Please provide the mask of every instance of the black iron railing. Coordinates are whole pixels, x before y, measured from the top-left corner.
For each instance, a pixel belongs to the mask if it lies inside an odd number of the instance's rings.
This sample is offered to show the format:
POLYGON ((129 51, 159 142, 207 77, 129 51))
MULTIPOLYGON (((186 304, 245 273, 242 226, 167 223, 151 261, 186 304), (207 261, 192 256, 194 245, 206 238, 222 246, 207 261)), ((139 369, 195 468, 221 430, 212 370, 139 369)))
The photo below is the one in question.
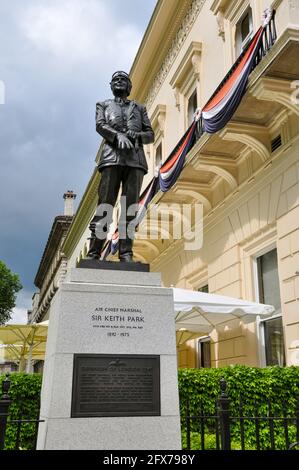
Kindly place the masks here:
POLYGON ((205 412, 203 402, 199 404, 197 412, 191 412, 189 400, 186 401, 185 412, 181 418, 183 435, 183 447, 188 450, 193 449, 204 450, 208 449, 223 450, 237 449, 242 450, 274 450, 279 449, 289 450, 299 448, 299 392, 296 398, 296 409, 292 417, 287 410, 287 402, 283 402, 275 405, 270 401, 261 403, 251 402, 252 413, 248 414, 248 404, 240 397, 238 405, 238 416, 235 416, 236 407, 231 411, 231 400, 227 392, 227 382, 221 378, 220 385, 220 397, 216 400, 213 412, 205 412))
MULTIPOLYGON (((207 449, 224 450, 238 449, 243 450, 252 450, 299 449, 299 392, 296 398, 296 408, 292 417, 287 410, 287 402, 282 402, 277 414, 277 407, 270 401, 262 403, 262 411, 259 403, 253 402, 252 407, 252 414, 248 414, 248 403, 240 397, 238 407, 231 408, 232 402, 227 391, 227 382, 221 378, 220 385, 220 394, 214 405, 212 412, 206 412, 202 401, 198 407, 197 412, 191 412, 189 400, 185 403, 185 411, 182 417, 183 447, 188 450, 194 449, 203 450, 207 449), (235 417, 236 408, 239 415, 235 417)), ((36 444, 39 422, 44 422, 38 418, 34 419, 26 419, 21 415, 19 419, 10 419, 9 410, 11 402, 8 394, 10 386, 10 380, 8 375, 2 384, 2 396, 0 400, 0 450, 5 449, 5 441, 8 425, 14 437, 14 450, 22 449, 21 438, 22 426, 31 423, 35 424, 33 443, 28 450, 36 449, 36 444)))

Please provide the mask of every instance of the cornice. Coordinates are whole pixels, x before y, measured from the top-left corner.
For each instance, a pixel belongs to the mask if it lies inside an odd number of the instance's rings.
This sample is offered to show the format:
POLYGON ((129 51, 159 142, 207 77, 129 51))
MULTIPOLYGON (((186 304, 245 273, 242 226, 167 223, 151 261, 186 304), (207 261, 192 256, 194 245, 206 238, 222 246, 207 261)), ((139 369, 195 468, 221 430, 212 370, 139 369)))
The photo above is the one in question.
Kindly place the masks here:
POLYGON ((45 277, 58 250, 62 239, 65 234, 69 228, 72 222, 73 216, 68 216, 63 215, 55 217, 55 218, 41 259, 37 273, 35 277, 34 283, 37 287, 41 288, 44 281, 45 277))
POLYGON ((56 286, 53 281, 44 296, 32 320, 32 321, 37 322, 41 321, 45 316, 50 307, 51 302, 54 296, 58 289, 58 286, 56 286))
POLYGON ((210 8, 210 9, 214 14, 215 16, 219 11, 223 11, 222 12, 226 10, 229 0, 214 0, 210 8))
POLYGON ((277 10, 278 6, 279 7, 283 0, 274 0, 272 3, 271 7, 273 8, 271 9, 277 10))
POLYGON ((159 0, 154 11, 147 28, 138 51, 131 69, 130 74, 133 84, 131 95, 134 99, 141 101, 144 94, 144 86, 150 86, 149 75, 154 77, 168 50, 172 40, 192 0, 159 0))
POLYGON ((130 73, 133 83, 132 97, 139 101, 146 102, 147 108, 151 105, 158 91, 162 85, 189 32, 206 0, 187 0, 183 1, 173 0, 162 0, 156 7, 160 6, 159 10, 151 21, 140 47, 130 73), (161 29, 155 28, 155 21, 159 12, 162 19, 162 8, 167 9, 167 20, 164 19, 164 34, 161 36, 161 29))

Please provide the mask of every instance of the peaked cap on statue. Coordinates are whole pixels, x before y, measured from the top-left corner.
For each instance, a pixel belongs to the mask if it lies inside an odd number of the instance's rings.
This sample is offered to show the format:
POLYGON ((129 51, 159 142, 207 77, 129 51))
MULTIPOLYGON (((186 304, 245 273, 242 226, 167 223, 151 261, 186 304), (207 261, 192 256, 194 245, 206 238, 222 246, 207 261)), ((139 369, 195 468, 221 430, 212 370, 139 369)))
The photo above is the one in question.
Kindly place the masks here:
POLYGON ((126 72, 122 71, 117 71, 113 73, 111 80, 110 85, 112 84, 113 80, 119 76, 123 77, 123 78, 127 79, 128 83, 128 94, 130 94, 132 88, 132 84, 131 80, 129 76, 126 72))

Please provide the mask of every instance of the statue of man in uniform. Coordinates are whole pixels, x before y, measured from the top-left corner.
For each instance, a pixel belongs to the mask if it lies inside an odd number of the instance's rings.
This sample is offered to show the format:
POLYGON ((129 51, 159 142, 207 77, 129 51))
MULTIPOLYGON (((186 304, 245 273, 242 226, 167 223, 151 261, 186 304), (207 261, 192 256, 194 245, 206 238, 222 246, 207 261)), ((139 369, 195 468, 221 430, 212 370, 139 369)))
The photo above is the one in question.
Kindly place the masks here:
MULTIPOLYGON (((100 210, 103 204, 114 207, 121 185, 122 189, 121 194, 125 199, 127 209, 134 204, 137 206, 144 174, 148 173, 148 169, 142 144, 148 144, 154 142, 154 134, 144 106, 132 100, 128 100, 131 90, 132 84, 128 74, 122 71, 117 71, 112 76, 110 84, 114 98, 96 104, 96 130, 104 138, 104 144, 98 167, 101 177, 98 192, 98 209, 90 224, 91 236, 88 258, 99 259, 112 218, 112 212, 100 210)), ((122 218, 124 227, 119 232, 119 259, 123 262, 133 262, 133 235, 127 230, 129 225, 135 217, 136 211, 130 210, 122 218)))

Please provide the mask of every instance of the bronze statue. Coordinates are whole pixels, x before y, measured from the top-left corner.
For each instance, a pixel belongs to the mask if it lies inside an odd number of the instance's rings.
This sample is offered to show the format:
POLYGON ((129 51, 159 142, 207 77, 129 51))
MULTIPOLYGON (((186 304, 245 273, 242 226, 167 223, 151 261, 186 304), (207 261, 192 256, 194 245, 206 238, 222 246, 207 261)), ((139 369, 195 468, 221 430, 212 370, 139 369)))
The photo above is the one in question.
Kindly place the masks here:
MULTIPOLYGON (((145 106, 127 99, 131 92, 132 84, 128 74, 122 71, 118 71, 113 74, 110 85, 115 99, 109 99, 96 104, 96 130, 104 139, 104 144, 98 168, 101 173, 101 178, 98 190, 98 209, 90 224, 91 236, 88 258, 98 259, 104 244, 109 227, 112 221, 112 212, 101 210, 104 204, 113 208, 116 202, 120 186, 122 186, 122 194, 125 198, 127 210, 132 204, 137 204, 139 197, 143 179, 148 170, 143 148, 143 144, 148 144, 154 142, 154 135, 145 106)), ((136 213, 128 215, 126 210, 125 216, 122 217, 123 224, 119 231, 119 261, 133 262, 133 234, 128 232, 128 226, 135 217, 136 213)))

